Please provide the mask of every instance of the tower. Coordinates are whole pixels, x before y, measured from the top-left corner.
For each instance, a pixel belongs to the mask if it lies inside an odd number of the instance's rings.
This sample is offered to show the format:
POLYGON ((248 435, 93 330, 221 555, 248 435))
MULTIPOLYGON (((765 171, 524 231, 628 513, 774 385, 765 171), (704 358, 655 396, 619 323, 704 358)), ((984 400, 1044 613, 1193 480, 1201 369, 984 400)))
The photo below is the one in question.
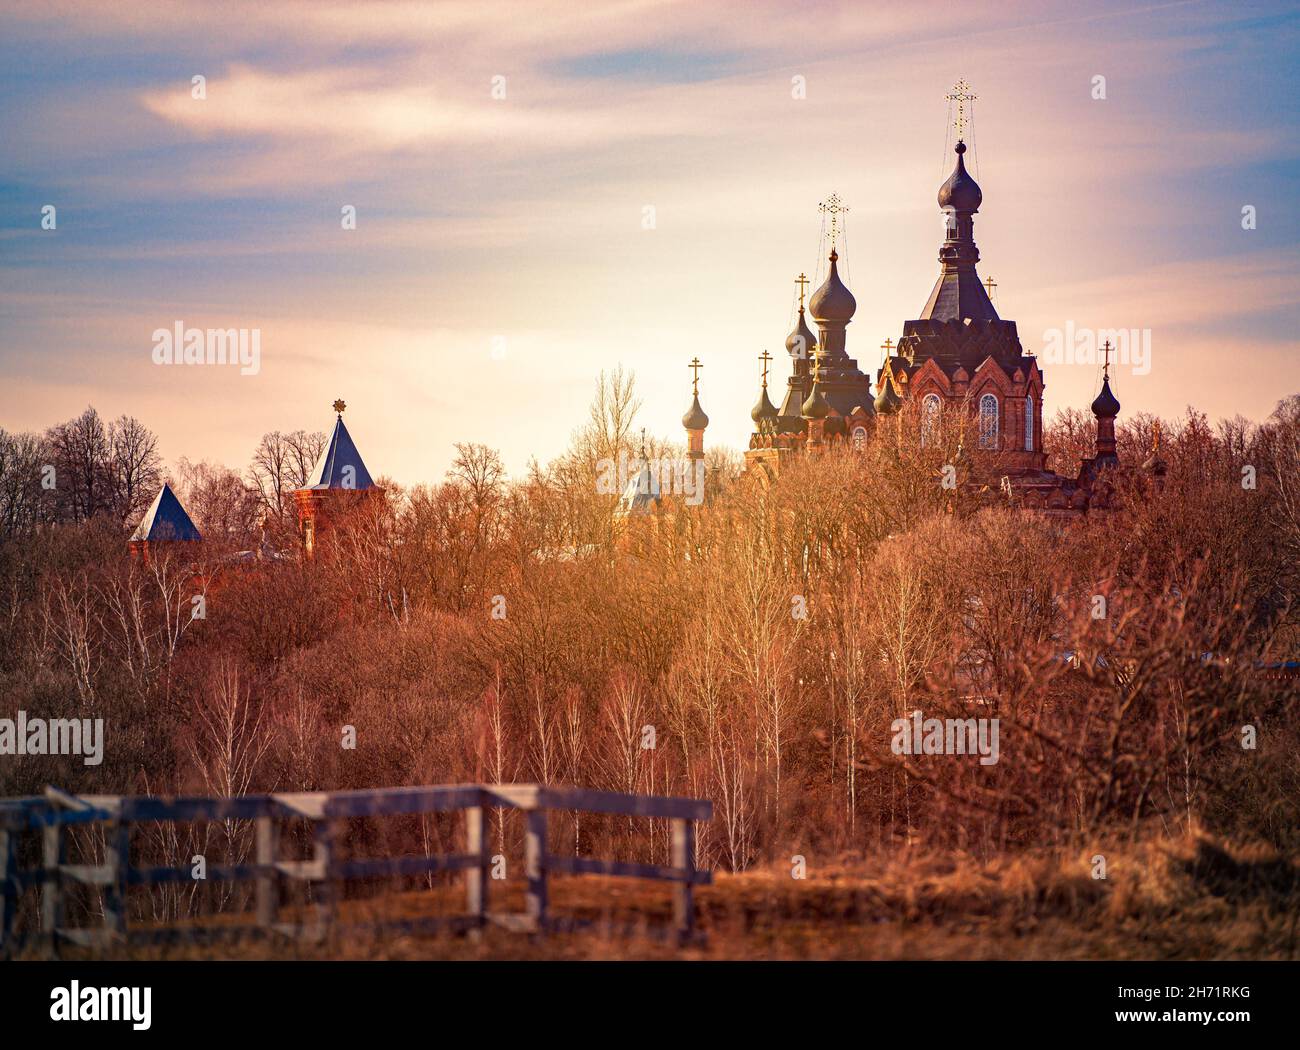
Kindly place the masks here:
POLYGON ((295 492, 300 534, 307 557, 314 557, 324 537, 355 504, 378 492, 341 415, 347 404, 339 399, 332 406, 337 415, 334 429, 305 486, 295 492))
POLYGON ((1109 355, 1112 348, 1108 339, 1104 346, 1105 362, 1103 368, 1103 383, 1101 391, 1091 405, 1091 410, 1096 418, 1095 463, 1097 467, 1106 467, 1118 465, 1118 457, 1116 452, 1115 421, 1121 406, 1111 390, 1109 382, 1109 355))
POLYGON ((689 366, 693 372, 693 398, 691 406, 681 420, 688 436, 688 458, 691 462, 704 460, 704 432, 710 420, 701 407, 698 394, 698 372, 703 366, 695 356, 689 366))
POLYGON ((954 169, 938 190, 937 202, 943 218, 943 238, 938 253, 939 275, 917 318, 905 322, 893 357, 887 354, 878 379, 880 412, 893 400, 888 392, 920 401, 923 419, 943 409, 969 412, 978 422, 975 459, 1002 476, 1027 478, 1045 470, 1046 456, 1042 448, 1042 405, 1045 382, 1036 358, 1024 352, 1015 322, 1000 318, 986 287, 976 271, 981 257, 974 237, 974 218, 984 202, 982 190, 966 166, 966 104, 976 99, 962 81, 947 98, 958 103, 954 169))

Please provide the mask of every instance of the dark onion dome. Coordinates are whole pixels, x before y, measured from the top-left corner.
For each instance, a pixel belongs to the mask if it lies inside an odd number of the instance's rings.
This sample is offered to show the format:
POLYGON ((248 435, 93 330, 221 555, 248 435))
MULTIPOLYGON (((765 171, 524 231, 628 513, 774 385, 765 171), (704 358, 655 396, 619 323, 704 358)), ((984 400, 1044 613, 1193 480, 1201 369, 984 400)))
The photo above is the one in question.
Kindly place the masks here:
POLYGON ((775 421, 778 416, 778 411, 769 399, 767 387, 763 386, 760 397, 751 412, 751 419, 757 423, 766 420, 775 421))
POLYGON ((821 390, 821 383, 815 383, 809 396, 802 406, 803 417, 807 419, 823 419, 829 415, 830 409, 829 405, 821 390))
POLYGON ((682 419, 683 426, 688 430, 703 430, 708 426, 709 419, 701 407, 698 395, 694 395, 691 407, 682 419))
POLYGON ((880 414, 891 414, 897 411, 902 405, 902 400, 894 389, 892 381, 887 377, 883 377, 881 381, 881 388, 874 402, 875 411, 880 414))
POLYGON ((963 155, 966 151, 965 143, 959 140, 954 149, 958 157, 956 168, 938 192, 938 202, 941 208, 950 208, 959 212, 976 212, 982 202, 982 191, 978 185, 965 168, 963 155))
POLYGON ((1091 410, 1095 416, 1112 418, 1118 415, 1121 405, 1110 390, 1108 376, 1103 380, 1103 386, 1100 393, 1091 405, 1091 410))
POLYGON ((856 311, 856 300, 841 280, 837 271, 838 252, 833 248, 829 257, 830 263, 830 271, 825 281, 812 296, 809 305, 813 319, 820 321, 838 321, 849 322, 856 311))
POLYGON ((816 342, 816 337, 806 324, 804 308, 800 305, 797 325, 784 342, 788 353, 793 357, 800 359, 806 359, 811 358, 816 342))

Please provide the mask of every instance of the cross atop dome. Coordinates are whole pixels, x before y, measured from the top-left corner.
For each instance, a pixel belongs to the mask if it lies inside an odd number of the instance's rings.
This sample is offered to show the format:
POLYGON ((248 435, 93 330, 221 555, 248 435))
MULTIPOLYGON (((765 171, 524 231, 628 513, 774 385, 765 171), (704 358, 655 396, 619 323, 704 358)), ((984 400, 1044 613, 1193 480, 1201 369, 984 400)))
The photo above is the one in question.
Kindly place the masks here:
POLYGON ((844 204, 834 191, 827 200, 819 204, 819 212, 831 215, 831 228, 830 232, 832 249, 836 248, 837 237, 839 230, 839 215, 848 213, 850 209, 844 204))
MULTIPOLYGON (((968 83, 964 78, 958 80, 951 93, 944 97, 951 104, 955 102, 957 107, 957 114, 953 124, 957 134, 958 141, 964 141, 967 125, 967 104, 977 100, 978 96, 972 94, 968 83)), ((970 122, 973 126, 973 105, 971 109, 972 115, 970 122)))

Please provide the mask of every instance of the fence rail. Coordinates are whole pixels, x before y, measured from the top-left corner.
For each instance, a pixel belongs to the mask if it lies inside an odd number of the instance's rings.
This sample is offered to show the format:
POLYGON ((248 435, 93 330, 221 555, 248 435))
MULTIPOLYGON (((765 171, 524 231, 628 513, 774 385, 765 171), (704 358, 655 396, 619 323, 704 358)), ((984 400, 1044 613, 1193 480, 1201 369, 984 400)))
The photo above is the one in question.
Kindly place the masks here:
POLYGON ((537 784, 471 784, 328 792, 252 795, 233 798, 73 795, 50 786, 43 796, 0 800, 0 951, 17 945, 16 910, 30 887, 40 892, 39 935, 55 952, 61 943, 95 946, 130 940, 154 941, 245 933, 254 930, 295 937, 321 938, 337 925, 337 884, 340 880, 459 871, 465 875, 466 914, 444 918, 366 923, 365 928, 480 930, 490 924, 531 934, 576 927, 577 921, 551 915, 548 905, 549 873, 635 877, 673 883, 673 929, 685 939, 694 933, 693 887, 711 882, 711 873, 695 865, 695 822, 712 818, 712 803, 706 800, 625 794, 537 784), (127 887, 192 881, 190 866, 135 866, 131 858, 131 830, 134 825, 166 821, 252 821, 255 863, 210 865, 205 873, 209 881, 254 882, 253 922, 215 927, 128 927, 127 887), (551 854, 547 842, 549 812, 558 810, 665 819, 671 823, 669 866, 551 854), (341 822, 350 818, 465 812, 465 853, 339 859, 337 848, 341 822), (486 816, 490 808, 525 812, 524 860, 527 883, 525 913, 501 913, 490 910, 492 860, 486 816), (102 892, 102 927, 67 927, 64 921, 64 888, 80 884, 102 892), (90 826, 102 831, 104 864, 69 864, 65 829, 90 826), (281 922, 281 901, 286 885, 306 883, 316 889, 315 922, 281 922), (286 821, 306 821, 311 825, 312 858, 294 861, 281 857, 281 824, 286 821), (41 865, 19 869, 17 839, 27 832, 41 835, 41 865))

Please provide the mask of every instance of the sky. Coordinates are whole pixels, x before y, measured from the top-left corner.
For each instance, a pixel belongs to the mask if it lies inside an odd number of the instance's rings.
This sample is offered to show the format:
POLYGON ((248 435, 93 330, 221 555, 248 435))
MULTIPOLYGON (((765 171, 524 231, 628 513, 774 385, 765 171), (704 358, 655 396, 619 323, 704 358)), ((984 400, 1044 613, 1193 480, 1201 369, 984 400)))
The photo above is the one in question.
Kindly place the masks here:
MULTIPOLYGON (((776 355, 774 387, 784 386, 798 275, 824 276, 821 203, 834 191, 848 204, 840 270, 858 301, 847 348, 873 374, 884 342, 921 311, 936 277, 942 221, 934 195, 953 165, 949 92, 962 77, 976 96, 969 162, 985 193, 974 230, 1001 317, 1017 321, 1025 349, 1039 352, 1053 329, 1149 330, 1150 370, 1116 367, 1111 383, 1126 412, 1264 419, 1282 396, 1300 391, 1299 14, 1295 5, 1235 3, 752 3, 698 2, 514 3, 52 2, 0 6, 0 429, 40 431, 93 405, 107 418, 133 414, 157 432, 165 461, 210 459, 242 470, 265 431, 330 428, 336 397, 371 473, 407 484, 441 481, 459 440, 497 447, 512 473, 561 454, 584 419, 600 370, 633 369, 650 432, 679 441, 695 355, 710 444, 746 447, 764 350, 776 355), (156 365, 153 332, 177 325, 258 330, 261 368, 156 365), (55 229, 41 228, 45 206, 54 205, 55 229)), ((1097 364, 1046 364, 1046 410, 1086 407, 1101 384, 1097 364)))

